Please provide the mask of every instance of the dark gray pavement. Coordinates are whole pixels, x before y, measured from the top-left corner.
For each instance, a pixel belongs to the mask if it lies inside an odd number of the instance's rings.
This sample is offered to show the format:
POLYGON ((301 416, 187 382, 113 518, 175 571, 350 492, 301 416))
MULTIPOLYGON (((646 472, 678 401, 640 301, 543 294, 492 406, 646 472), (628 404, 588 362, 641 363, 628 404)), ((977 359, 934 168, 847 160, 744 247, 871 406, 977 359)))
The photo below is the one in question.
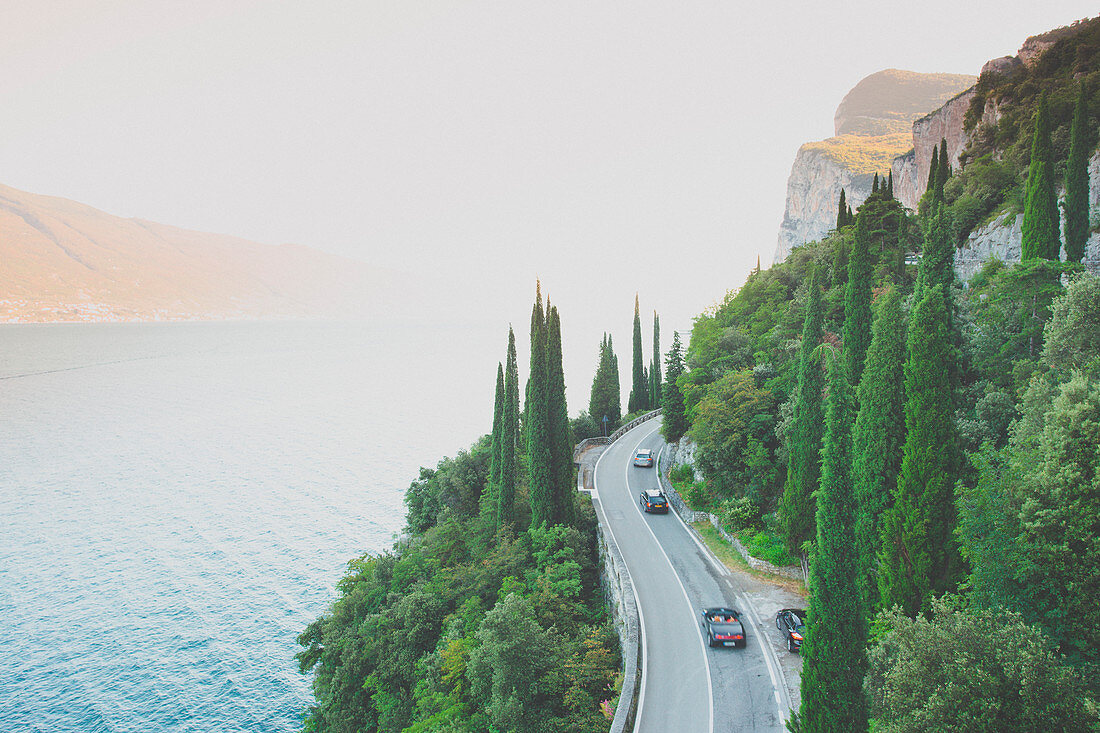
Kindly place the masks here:
POLYGON ((632 457, 638 448, 652 448, 656 452, 663 446, 659 419, 641 424, 606 449, 600 457, 595 472, 595 491, 633 579, 641 613, 643 644, 643 672, 635 730, 641 733, 706 733, 732 731, 783 731, 790 700, 776 653, 766 631, 770 623, 772 635, 778 634, 771 618, 764 618, 752 607, 733 573, 711 555, 673 511, 666 515, 645 515, 637 498, 643 489, 658 487, 656 468, 633 467, 632 457), (741 611, 747 632, 747 649, 708 648, 699 625, 699 610, 704 606, 729 606, 741 611))

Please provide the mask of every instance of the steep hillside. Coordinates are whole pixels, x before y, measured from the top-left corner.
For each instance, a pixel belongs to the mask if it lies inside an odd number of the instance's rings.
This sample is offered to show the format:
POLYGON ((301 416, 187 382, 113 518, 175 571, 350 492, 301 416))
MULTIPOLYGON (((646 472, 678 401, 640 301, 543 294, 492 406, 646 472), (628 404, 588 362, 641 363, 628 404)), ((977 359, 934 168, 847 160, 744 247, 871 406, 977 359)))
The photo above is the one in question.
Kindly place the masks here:
POLYGON ((1 322, 279 318, 365 315, 384 307, 392 278, 359 262, 296 245, 269 246, 233 237, 187 230, 143 220, 121 218, 66 199, 32 194, 0 185, 0 309, 1 322))
POLYGON ((774 258, 776 262, 782 261, 793 247, 818 239, 835 225, 837 200, 842 187, 853 209, 864 201, 871 190, 874 173, 887 174, 893 161, 911 148, 912 123, 973 84, 976 77, 951 74, 925 74, 888 68, 864 78, 842 100, 834 116, 835 136, 819 142, 808 143, 799 149, 789 178, 786 204, 774 258))

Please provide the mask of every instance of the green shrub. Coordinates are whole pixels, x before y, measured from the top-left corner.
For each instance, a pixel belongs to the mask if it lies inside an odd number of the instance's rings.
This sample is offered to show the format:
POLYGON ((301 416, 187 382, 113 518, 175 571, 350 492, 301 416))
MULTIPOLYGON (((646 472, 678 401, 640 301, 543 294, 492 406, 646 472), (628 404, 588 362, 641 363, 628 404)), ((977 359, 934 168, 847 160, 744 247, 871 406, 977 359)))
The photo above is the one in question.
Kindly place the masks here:
POLYGON ((754 533, 747 531, 741 533, 740 538, 750 555, 777 566, 795 565, 798 561, 789 554, 782 539, 775 533, 765 530, 761 530, 754 533))
POLYGON ((670 472, 670 480, 676 485, 690 482, 694 480, 694 470, 690 464, 680 464, 672 468, 670 472))
POLYGON ((758 507, 748 498, 742 497, 724 501, 721 507, 721 520, 728 530, 734 531, 759 528, 761 524, 761 516, 758 507))

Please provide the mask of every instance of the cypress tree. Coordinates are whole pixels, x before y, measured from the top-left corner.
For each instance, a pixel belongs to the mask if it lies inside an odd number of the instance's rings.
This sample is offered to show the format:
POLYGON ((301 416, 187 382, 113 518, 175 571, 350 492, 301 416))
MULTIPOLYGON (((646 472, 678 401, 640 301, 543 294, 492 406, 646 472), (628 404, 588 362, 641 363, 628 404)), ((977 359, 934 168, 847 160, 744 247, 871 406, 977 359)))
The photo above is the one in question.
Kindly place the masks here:
POLYGON ((617 359, 614 354, 609 335, 605 333, 601 341, 598 364, 590 395, 589 414, 596 424, 603 427, 603 417, 608 416, 608 433, 616 428, 621 418, 621 408, 617 359))
POLYGON ((894 189, 893 182, 892 169, 889 173, 886 194, 886 198, 890 199, 894 199, 894 189))
POLYGON ((650 394, 649 403, 651 409, 657 409, 661 403, 661 387, 662 383, 661 370, 660 333, 660 327, 659 318, 655 310, 654 312, 653 331, 653 347, 652 360, 649 371, 650 394))
POLYGON ((901 296, 896 287, 891 286, 880 299, 874 323, 872 340, 868 351, 863 375, 858 386, 858 411, 853 432, 853 455, 852 480, 858 507, 856 526, 857 545, 860 551, 860 568, 866 605, 872 611, 878 608, 877 560, 882 534, 882 513, 888 508, 897 481, 905 435, 904 413, 905 401, 903 369, 906 346, 906 322, 901 296))
POLYGON ((1054 187, 1049 115, 1046 92, 1041 95, 1035 118, 1032 149, 1027 182, 1022 230, 1022 261, 1039 258, 1058 261, 1060 248, 1059 233, 1059 224, 1054 187))
POLYGON ((950 176, 950 160, 947 151, 947 147, 946 138, 941 139, 935 190, 936 199, 942 202, 945 200, 944 190, 946 183, 950 176))
POLYGON ((821 398, 824 376, 818 351, 823 335, 823 317, 818 271, 815 267, 811 276, 806 304, 799 363, 797 397, 794 406, 793 424, 790 432, 788 470, 780 507, 780 511, 788 547, 792 553, 801 552, 802 543, 814 537, 815 493, 820 477, 820 453, 823 429, 823 409, 821 398))
POLYGON ((502 470, 502 428, 505 397, 504 392, 504 378, 503 365, 498 362, 498 371, 495 392, 490 461, 490 470, 487 489, 489 497, 495 499, 499 494, 499 489, 502 470))
POLYGON ((879 580, 881 603, 885 608, 898 603, 911 616, 926 605, 931 597, 954 589, 960 570, 961 560, 954 532, 956 524, 954 489, 960 465, 954 421, 952 378, 956 356, 951 332, 948 303, 942 284, 927 289, 913 310, 907 336, 907 359, 905 365, 905 420, 906 434, 899 477, 892 505, 884 514, 879 580))
POLYGON ((528 484, 532 526, 554 523, 553 495, 551 485, 547 351, 548 330, 541 295, 541 288, 537 286, 536 300, 532 310, 531 323, 531 353, 529 378, 527 384, 524 417, 528 463, 528 484))
POLYGON ((872 191, 871 190, 872 195, 877 195, 879 192, 879 178, 877 172, 875 172, 873 180, 872 191))
POLYGON ((928 213, 926 225, 923 229, 924 242, 915 291, 915 301, 922 297, 924 289, 942 284, 946 293, 955 281, 954 262, 955 248, 953 244, 949 216, 943 202, 933 202, 931 209, 928 213))
POLYGON ((856 385, 862 374, 864 361, 871 338, 871 324, 872 270, 869 253, 870 217, 864 206, 857 215, 855 238, 848 258, 848 274, 845 292, 845 318, 843 326, 843 342, 848 374, 856 385))
POLYGON ((1071 140, 1065 176, 1065 197, 1064 201, 1065 221, 1065 238, 1066 260, 1072 262, 1080 262, 1083 257, 1089 229, 1089 208, 1088 199, 1089 187, 1088 164, 1090 136, 1089 132, 1085 90, 1083 82, 1079 85, 1072 123, 1070 136, 1071 140))
POLYGON ((859 586, 858 553, 854 529, 856 506, 850 475, 852 455, 852 395, 842 362, 835 357, 829 359, 828 400, 820 486, 816 512, 816 546, 811 565, 807 636, 803 647, 802 700, 800 714, 803 730, 856 732, 868 729, 868 712, 862 684, 868 666, 865 655, 867 624, 859 586))
POLYGON ((621 393, 620 370, 618 358, 613 349, 613 342, 611 334, 607 334, 607 346, 611 363, 611 389, 613 396, 613 408, 616 412, 611 416, 614 424, 617 428, 622 419, 621 404, 621 393))
POLYGON ((663 385, 661 405, 662 409, 662 432, 666 440, 671 443, 677 442, 687 431, 690 426, 686 413, 686 408, 683 396, 677 384, 677 378, 685 371, 682 345, 678 332, 674 332, 672 345, 666 357, 665 381, 663 385))
POLYGON ((550 307, 547 334, 548 414, 549 419, 551 486, 554 511, 554 522, 572 524, 575 518, 572 483, 573 477, 572 448, 569 435, 569 427, 562 360, 562 347, 560 317, 556 307, 550 307))
POLYGON ((847 225, 846 196, 845 190, 842 187, 840 194, 836 224, 836 229, 838 230, 847 225))
POLYGON ((632 387, 628 402, 628 412, 633 413, 641 410, 645 410, 648 406, 647 401, 648 390, 642 354, 642 340, 638 297, 636 293, 633 327, 633 352, 632 387))
POLYGON ((504 406, 502 414, 501 435, 501 473, 497 503, 496 522, 498 527, 513 523, 515 519, 514 510, 514 499, 517 476, 517 449, 519 442, 519 377, 514 332, 510 326, 507 355, 507 364, 504 374, 504 406))
POLYGON ((849 203, 846 210, 846 225, 849 225, 854 222, 854 215, 851 207, 849 203))
POLYGON ((937 176, 939 172, 938 151, 938 147, 934 145, 930 162, 929 173, 926 188, 926 192, 934 192, 936 189, 937 176))

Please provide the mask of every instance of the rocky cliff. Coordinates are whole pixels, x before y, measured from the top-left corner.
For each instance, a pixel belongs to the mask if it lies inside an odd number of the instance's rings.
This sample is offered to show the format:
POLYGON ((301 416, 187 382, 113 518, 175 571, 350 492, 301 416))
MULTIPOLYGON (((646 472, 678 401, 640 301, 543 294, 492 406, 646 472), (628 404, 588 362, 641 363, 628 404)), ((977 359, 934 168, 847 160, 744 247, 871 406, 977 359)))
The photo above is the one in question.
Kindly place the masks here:
POLYGON ((388 300, 387 292, 398 287, 395 278, 358 262, 297 245, 270 246, 233 237, 187 230, 143 220, 121 218, 66 199, 32 194, 0 185, 0 318, 4 322, 261 318, 348 317, 379 312, 388 300))
MULTIPOLYGON (((912 122, 912 152, 894 159, 891 168, 895 181, 895 197, 908 208, 915 209, 925 189, 933 147, 938 146, 942 140, 946 140, 950 163, 953 170, 958 170, 960 158, 970 143, 970 134, 964 128, 964 119, 976 93, 972 86, 948 101, 941 107, 912 122)), ((988 61, 980 70, 981 75, 1011 75, 1020 69, 1033 66, 1041 54, 1062 38, 1072 35, 1079 27, 1079 23, 1027 38, 1015 56, 1006 56, 988 61)), ((986 100, 980 118, 973 130, 982 125, 995 126, 1002 116, 995 100, 986 100)))
MULTIPOLYGON (((956 251, 955 264, 956 273, 962 281, 968 280, 979 271, 985 262, 995 258, 1008 263, 1019 262, 1021 258, 1023 214, 1010 214, 1001 216, 972 232, 965 243, 956 251)), ((1100 221, 1100 151, 1094 153, 1089 162, 1089 194, 1090 222, 1100 221)), ((1100 272, 1100 232, 1092 232, 1086 244, 1086 250, 1082 262, 1087 269, 1093 272, 1100 272)), ((1065 258, 1064 248, 1060 257, 1065 258)))
POLYGON ((788 182, 787 199, 774 258, 776 262, 783 260, 792 247, 820 238, 834 227, 840 190, 844 189, 854 210, 870 192, 874 173, 886 174, 894 160, 912 147, 912 123, 973 84, 976 77, 950 74, 928 74, 888 69, 862 79, 842 100, 834 117, 834 137, 801 146, 797 154, 788 182))

